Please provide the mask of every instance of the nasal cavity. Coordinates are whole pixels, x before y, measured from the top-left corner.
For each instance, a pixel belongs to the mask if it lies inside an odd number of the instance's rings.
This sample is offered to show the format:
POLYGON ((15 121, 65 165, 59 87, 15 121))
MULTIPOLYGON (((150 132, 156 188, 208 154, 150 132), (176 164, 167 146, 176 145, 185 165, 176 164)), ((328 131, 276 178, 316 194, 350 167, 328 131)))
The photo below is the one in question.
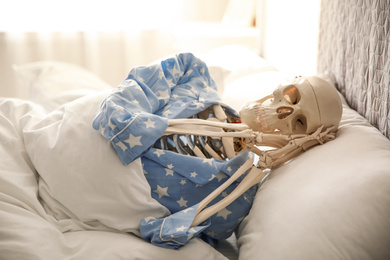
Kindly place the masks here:
POLYGON ((278 118, 281 119, 282 119, 286 118, 294 112, 294 109, 291 107, 279 107, 278 109, 277 107, 278 118))

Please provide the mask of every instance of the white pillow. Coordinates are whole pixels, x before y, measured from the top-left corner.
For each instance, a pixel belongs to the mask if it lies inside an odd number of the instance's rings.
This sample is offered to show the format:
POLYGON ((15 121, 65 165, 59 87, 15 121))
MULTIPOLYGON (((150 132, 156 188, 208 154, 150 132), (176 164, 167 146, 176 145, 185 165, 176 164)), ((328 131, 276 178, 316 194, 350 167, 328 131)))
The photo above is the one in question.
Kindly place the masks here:
POLYGON ((137 233, 141 219, 150 216, 164 217, 169 211, 152 198, 150 188, 142 169, 141 161, 137 160, 126 166, 122 164, 110 142, 102 137, 100 133, 92 128, 92 122, 104 98, 108 97, 110 90, 77 99, 44 116, 33 113, 23 118, 23 134, 26 150, 33 164, 39 175, 39 194, 50 212, 59 219, 72 217, 85 223, 96 221, 110 228, 121 231, 137 233))
POLYGON ((226 86, 235 80, 242 77, 256 73, 268 71, 276 71, 275 67, 270 64, 269 62, 262 58, 255 52, 245 47, 238 45, 228 45, 219 47, 199 55, 199 56, 207 65, 213 78, 214 78, 221 93, 223 93, 226 86))
POLYGON ((74 64, 64 62, 52 61, 40 61, 17 66, 16 64, 13 67, 16 74, 24 86, 28 91, 30 100, 43 106, 47 111, 51 111, 64 104, 86 95, 111 88, 112 87, 84 68, 74 64))
POLYGON ((343 118, 335 140, 307 151, 287 164, 273 171, 270 178, 259 190, 250 213, 240 226, 239 233, 240 259, 271 259, 275 260, 350 259, 390 259, 390 156, 390 141, 356 112, 344 104, 343 118))
POLYGON ((280 72, 274 71, 266 71, 268 72, 256 73, 252 74, 241 77, 237 79, 226 85, 224 90, 222 94, 222 98, 224 102, 238 111, 246 103, 250 101, 254 101, 260 99, 273 93, 274 89, 286 78, 280 72))

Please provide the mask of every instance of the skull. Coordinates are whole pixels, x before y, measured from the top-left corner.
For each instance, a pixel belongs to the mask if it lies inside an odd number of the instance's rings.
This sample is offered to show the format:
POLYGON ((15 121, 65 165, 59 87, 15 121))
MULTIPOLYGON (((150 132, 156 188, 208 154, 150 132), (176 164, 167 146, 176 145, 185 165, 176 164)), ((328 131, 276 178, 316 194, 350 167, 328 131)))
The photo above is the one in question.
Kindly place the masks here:
POLYGON ((279 85, 272 94, 256 101, 245 104, 240 111, 241 120, 255 131, 259 131, 265 133, 281 133, 286 135, 297 134, 310 134, 314 132, 322 125, 326 128, 333 127, 337 128, 341 119, 342 111, 342 103, 337 91, 333 86, 324 80, 315 76, 310 77, 298 77, 289 83, 279 85))

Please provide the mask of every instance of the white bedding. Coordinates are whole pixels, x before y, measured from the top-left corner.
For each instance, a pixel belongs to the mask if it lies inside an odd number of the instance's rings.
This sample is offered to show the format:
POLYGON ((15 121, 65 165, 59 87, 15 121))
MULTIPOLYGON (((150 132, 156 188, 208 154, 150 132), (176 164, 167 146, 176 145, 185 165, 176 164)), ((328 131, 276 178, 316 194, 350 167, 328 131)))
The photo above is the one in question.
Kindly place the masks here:
MULTIPOLYGON (((69 64, 46 62, 19 66, 18 72, 32 92, 53 93, 49 96, 38 95, 30 97, 32 102, 7 99, 0 100, 0 159, 0 259, 228 259, 242 259, 390 259, 388 244, 390 238, 390 142, 364 119, 345 104, 342 122, 335 140, 306 152, 286 165, 274 170, 271 177, 259 191, 250 214, 245 218, 238 231, 239 257, 231 243, 224 246, 230 250, 225 256, 202 241, 195 239, 178 250, 163 249, 152 245, 136 236, 139 220, 149 214, 165 215, 166 209, 154 201, 142 175, 136 174, 141 170, 139 162, 124 167, 108 144, 100 138, 95 138, 94 130, 85 128, 85 122, 92 119, 109 86, 88 72, 69 64), (77 146, 85 146, 86 138, 95 140, 87 152, 95 157, 93 166, 89 163, 92 157, 81 153, 77 146), (95 182, 87 186, 84 178, 89 178, 96 174, 95 182), (54 179, 52 172, 64 177, 54 179), (71 102, 89 92, 88 96, 71 102), (57 110, 58 105, 67 103, 57 110), (74 114, 80 115, 76 121, 74 114), (66 146, 61 150, 55 149, 66 146)), ((207 54, 203 57, 220 86, 226 103, 237 109, 246 101, 262 97, 273 90, 284 77, 265 61, 249 51, 234 47, 226 47, 207 54), (241 58, 232 64, 229 54, 241 58)))
POLYGON ((152 199, 149 185, 143 175, 142 166, 139 159, 124 167, 112 147, 92 127, 92 121, 102 101, 110 89, 78 99, 48 113, 41 106, 25 101, 6 99, 0 100, 1 139, 2 143, 0 155, 2 159, 0 179, 1 186, 0 193, 1 202, 0 207, 0 259, 163 259, 196 259, 200 256, 206 259, 226 259, 223 255, 201 240, 194 239, 180 250, 168 250, 154 246, 138 237, 138 227, 141 219, 150 216, 162 217, 168 214, 167 209, 152 199))

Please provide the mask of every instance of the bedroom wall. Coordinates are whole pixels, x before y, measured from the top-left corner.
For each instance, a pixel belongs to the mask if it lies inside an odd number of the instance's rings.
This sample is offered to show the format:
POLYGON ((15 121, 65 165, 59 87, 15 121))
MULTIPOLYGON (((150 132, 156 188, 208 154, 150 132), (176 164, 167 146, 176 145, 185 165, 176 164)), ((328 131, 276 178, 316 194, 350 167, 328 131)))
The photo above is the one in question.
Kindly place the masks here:
POLYGON ((276 67, 290 76, 315 74, 317 66, 317 54, 318 44, 319 22, 320 0, 258 0, 257 12, 261 34, 261 40, 259 43, 260 55, 275 65, 276 67))

